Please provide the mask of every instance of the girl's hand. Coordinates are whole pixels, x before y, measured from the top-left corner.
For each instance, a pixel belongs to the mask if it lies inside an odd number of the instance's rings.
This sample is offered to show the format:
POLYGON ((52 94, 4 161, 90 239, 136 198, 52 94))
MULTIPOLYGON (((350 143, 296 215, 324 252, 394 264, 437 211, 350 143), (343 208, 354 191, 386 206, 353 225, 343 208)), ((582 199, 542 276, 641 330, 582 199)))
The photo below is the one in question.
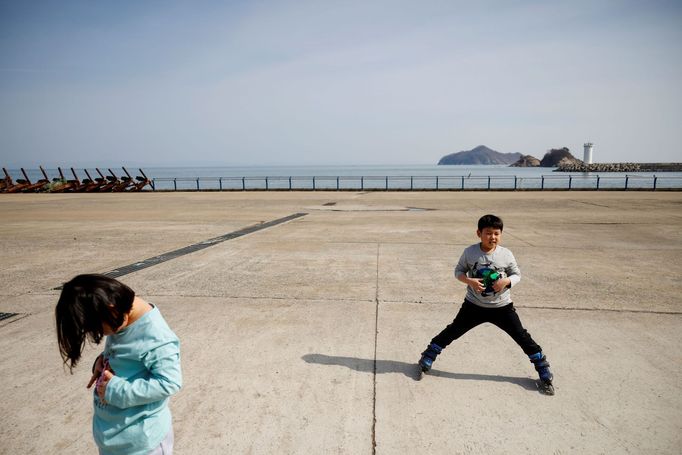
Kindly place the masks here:
POLYGON ((92 386, 99 377, 101 373, 104 368, 104 363, 103 356, 101 353, 97 358, 93 367, 93 373, 91 377, 87 386, 88 389, 92 387, 92 386))
POLYGON ((105 396, 106 387, 111 379, 114 375, 109 369, 103 370, 101 375, 97 381, 96 390, 97 395, 103 403, 106 403, 105 396))

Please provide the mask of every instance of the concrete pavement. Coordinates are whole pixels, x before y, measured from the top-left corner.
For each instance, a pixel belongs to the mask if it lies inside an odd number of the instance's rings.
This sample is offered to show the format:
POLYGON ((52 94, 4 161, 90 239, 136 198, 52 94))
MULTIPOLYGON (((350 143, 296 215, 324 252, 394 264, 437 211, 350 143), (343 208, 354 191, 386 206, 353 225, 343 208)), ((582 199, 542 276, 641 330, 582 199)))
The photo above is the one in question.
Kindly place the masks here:
POLYGON ((0 196, 0 313, 16 314, 0 322, 0 454, 93 453, 90 394, 85 388, 97 347, 87 347, 82 365, 71 376, 61 368, 52 316, 58 293, 54 288, 78 273, 108 271, 247 227, 303 211, 306 216, 199 250, 119 278, 158 306, 181 339, 185 387, 172 401, 177 454, 214 453, 261 454, 390 454, 423 451, 436 454, 601 453, 679 453, 682 448, 682 307, 676 270, 682 250, 682 193, 626 192, 441 193, 427 192, 249 192, 243 193, 21 194, 0 196), (414 363, 431 337, 451 321, 464 295, 464 286, 453 279, 452 269, 463 248, 476 241, 476 220, 485 213, 496 213, 505 220, 503 244, 514 251, 524 276, 512 293, 522 321, 548 354, 556 379, 556 396, 541 396, 534 387, 535 372, 523 353, 505 334, 488 324, 473 330, 441 354, 431 373, 418 382, 414 363))

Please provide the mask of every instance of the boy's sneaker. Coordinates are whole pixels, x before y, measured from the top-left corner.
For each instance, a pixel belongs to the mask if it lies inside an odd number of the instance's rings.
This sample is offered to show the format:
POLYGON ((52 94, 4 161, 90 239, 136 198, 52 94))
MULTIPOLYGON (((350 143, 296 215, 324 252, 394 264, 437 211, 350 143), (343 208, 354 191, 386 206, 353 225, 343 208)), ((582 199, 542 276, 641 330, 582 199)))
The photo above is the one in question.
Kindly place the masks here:
POLYGON ((434 343, 430 343, 426 350, 422 354, 420 359, 418 363, 424 373, 428 371, 432 368, 432 365, 436 358, 442 351, 441 347, 434 343))

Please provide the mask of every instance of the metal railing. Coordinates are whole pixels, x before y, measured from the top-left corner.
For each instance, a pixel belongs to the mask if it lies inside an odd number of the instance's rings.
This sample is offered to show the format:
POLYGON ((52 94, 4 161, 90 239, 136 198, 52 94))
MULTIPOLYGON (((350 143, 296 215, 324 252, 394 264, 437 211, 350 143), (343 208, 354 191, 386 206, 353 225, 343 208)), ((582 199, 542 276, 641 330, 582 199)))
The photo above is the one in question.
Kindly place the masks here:
POLYGON ((312 191, 318 190, 349 191, 422 191, 426 190, 441 191, 489 191, 556 190, 682 190, 682 176, 641 176, 628 174, 619 176, 581 175, 545 175, 537 177, 497 176, 312 176, 214 177, 152 178, 151 187, 153 191, 312 191))

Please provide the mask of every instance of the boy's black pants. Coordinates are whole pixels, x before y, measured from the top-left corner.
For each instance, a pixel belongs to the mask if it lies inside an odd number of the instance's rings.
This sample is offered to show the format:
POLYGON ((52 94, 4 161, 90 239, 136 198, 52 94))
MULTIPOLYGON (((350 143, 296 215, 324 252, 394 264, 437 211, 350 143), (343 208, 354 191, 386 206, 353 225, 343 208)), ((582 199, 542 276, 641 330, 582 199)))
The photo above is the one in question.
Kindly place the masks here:
POLYGON ((483 323, 488 322, 498 327, 507 333, 523 350, 527 355, 531 355, 541 351, 541 347, 535 342, 527 331, 523 326, 512 303, 498 308, 484 308, 465 300, 452 323, 447 326, 443 331, 430 341, 444 348, 473 328, 483 323))

